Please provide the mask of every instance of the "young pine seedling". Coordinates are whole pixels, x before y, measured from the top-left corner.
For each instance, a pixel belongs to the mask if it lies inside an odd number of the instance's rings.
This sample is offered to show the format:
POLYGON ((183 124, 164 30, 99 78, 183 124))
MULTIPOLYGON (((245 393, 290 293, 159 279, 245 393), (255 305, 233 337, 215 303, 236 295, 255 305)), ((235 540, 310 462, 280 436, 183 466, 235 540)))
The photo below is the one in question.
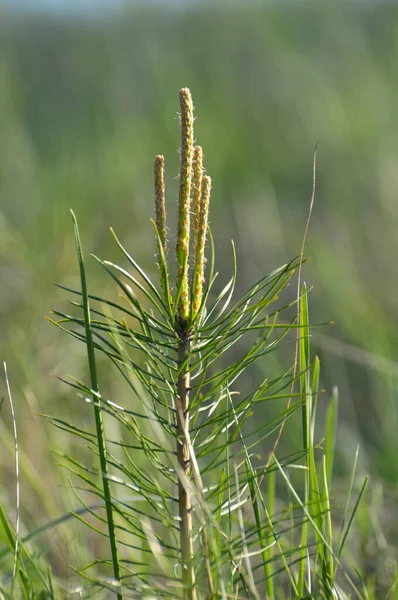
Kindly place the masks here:
POLYGON ((91 521, 79 516, 96 534, 100 530, 109 544, 110 560, 99 560, 80 570, 85 594, 103 593, 105 598, 181 598, 185 600, 244 598, 339 598, 335 581, 348 531, 343 531, 338 545, 334 544, 330 512, 331 469, 334 441, 334 420, 329 418, 324 452, 314 443, 314 423, 319 381, 319 360, 311 364, 307 295, 305 287, 300 291, 301 297, 277 309, 273 306, 302 260, 302 256, 263 277, 238 300, 233 301, 237 273, 234 247, 232 243, 233 276, 218 294, 214 294, 214 248, 208 223, 212 179, 204 173, 202 148, 194 143, 194 119, 192 98, 188 88, 179 92, 181 136, 180 164, 175 257, 167 233, 164 156, 156 156, 154 166, 155 218, 153 222, 156 237, 159 286, 154 283, 111 231, 131 270, 95 257, 119 287, 122 296, 118 302, 88 293, 84 258, 75 215, 73 219, 82 290, 67 290, 78 297, 75 316, 56 311, 56 324, 86 345, 91 383, 69 382, 93 407, 95 427, 93 432, 53 418, 56 425, 84 439, 99 465, 89 468, 72 457, 65 456, 68 467, 97 498, 95 505, 84 504, 91 521), (253 364, 258 363, 257 373, 264 368, 264 362, 291 331, 297 333, 299 372, 294 368, 279 376, 258 378, 248 390, 247 379, 253 380, 253 364), (271 448, 286 420, 297 412, 302 412, 302 446, 289 456, 277 459, 273 451, 264 465, 257 456, 258 449, 271 448), (100 391, 96 354, 102 353, 109 362, 109 377, 120 375, 127 389, 117 398, 105 398, 100 391), (285 488, 284 496, 292 500, 276 509, 276 476, 285 488), (278 316, 296 305, 297 311, 281 323, 278 316), (298 482, 291 475, 293 469, 304 477, 298 482), (210 246, 210 261, 206 268, 205 252, 210 246), (98 497, 106 511, 98 512, 98 497), (107 428, 112 418, 118 427, 107 428), (117 439, 107 431, 120 431, 117 439), (318 450, 323 457, 319 463, 316 457, 318 450), (296 381, 301 388, 294 392, 296 381))

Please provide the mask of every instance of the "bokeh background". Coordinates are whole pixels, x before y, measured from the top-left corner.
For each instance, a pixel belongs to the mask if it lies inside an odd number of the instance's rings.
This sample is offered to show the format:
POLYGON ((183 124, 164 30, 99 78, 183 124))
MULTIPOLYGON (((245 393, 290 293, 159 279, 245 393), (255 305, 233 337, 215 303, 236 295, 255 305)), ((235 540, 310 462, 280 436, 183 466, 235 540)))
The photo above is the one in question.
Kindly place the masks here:
MULTIPOLYGON (((175 206, 178 165, 178 89, 190 87, 196 106, 196 137, 205 150, 207 169, 213 180, 211 226, 216 240, 218 269, 226 281, 230 271, 230 238, 234 238, 238 250, 239 290, 299 253, 311 196, 313 151, 319 140, 316 199, 307 241, 304 279, 312 288, 310 302, 312 323, 335 322, 314 330, 313 346, 322 361, 321 413, 336 385, 340 394, 336 468, 343 476, 352 466, 356 449, 360 445, 359 472, 371 474, 370 502, 375 523, 380 515, 388 520, 378 544, 395 543, 394 512, 398 474, 398 412, 397 399, 398 355, 398 94, 397 71, 398 41, 398 3, 352 1, 172 2, 146 3, 13 0, 0 6, 0 358, 7 361, 16 410, 19 435, 24 530, 29 530, 76 504, 54 451, 80 452, 76 441, 52 428, 40 414, 52 414, 91 425, 91 410, 53 376, 84 373, 85 349, 44 320, 51 308, 67 308, 66 297, 53 283, 79 287, 69 207, 78 215, 85 250, 106 258, 120 259, 108 229, 112 226, 131 253, 151 273, 155 272, 152 225, 152 165, 155 154, 165 154, 170 214, 175 206)), ((0 415, 2 500, 12 516, 15 503, 12 429, 8 406, 4 401, 0 415)), ((90 290, 114 294, 113 284, 93 260, 89 264, 90 290)), ((69 549, 49 544, 56 570, 62 575, 69 549)), ((102 371, 103 388, 117 397, 119 387, 102 371)), ((74 553, 81 551, 69 538, 74 553)))

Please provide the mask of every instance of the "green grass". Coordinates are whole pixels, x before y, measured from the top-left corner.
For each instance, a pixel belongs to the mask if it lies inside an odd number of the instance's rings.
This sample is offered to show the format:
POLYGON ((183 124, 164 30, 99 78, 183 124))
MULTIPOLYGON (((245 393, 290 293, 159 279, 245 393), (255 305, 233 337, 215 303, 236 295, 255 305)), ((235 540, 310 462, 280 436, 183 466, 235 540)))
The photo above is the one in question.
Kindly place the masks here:
MULTIPOLYGON (((218 292, 227 284, 230 258, 229 238, 234 238, 237 250, 237 293, 299 252, 310 198, 312 153, 319 139, 318 191, 306 248, 305 280, 315 286, 310 295, 312 322, 335 321, 335 325, 313 330, 311 343, 322 364, 317 405, 318 418, 311 447, 325 437, 326 472, 320 464, 315 483, 322 492, 317 501, 326 506, 325 489, 332 490, 332 508, 347 526, 366 473, 373 477, 347 543, 347 562, 356 555, 369 597, 385 595, 395 576, 394 557, 396 490, 396 363, 395 302, 396 204, 394 127, 396 118, 394 54, 398 12, 393 4, 370 6, 304 3, 287 7, 211 8, 170 16, 158 11, 143 11, 99 26, 34 19, 9 23, 0 32, 0 103, 3 134, 0 141, 1 263, 4 282, 1 294, 2 357, 6 359, 13 389, 19 436, 22 504, 21 515, 22 539, 60 517, 60 526, 34 539, 26 550, 42 561, 37 579, 49 581, 48 561, 58 581, 74 582, 70 564, 81 570, 95 556, 109 556, 96 535, 88 544, 85 529, 67 518, 69 510, 81 510, 52 449, 90 466, 94 459, 84 442, 54 429, 37 413, 49 414, 66 423, 75 422, 84 433, 92 430, 92 409, 51 376, 73 373, 82 381, 89 381, 84 345, 55 334, 41 316, 63 301, 53 281, 74 289, 79 285, 69 207, 77 212, 85 250, 118 262, 117 247, 107 229, 111 224, 127 249, 154 280, 154 246, 149 221, 152 215, 151 158, 160 151, 168 157, 166 180, 169 200, 178 193, 174 176, 178 169, 175 90, 186 84, 192 89, 198 109, 196 132, 206 150, 206 159, 214 181, 211 225, 217 248, 218 292), (334 384, 339 387, 339 423, 336 434, 333 481, 329 480, 335 418, 332 413, 323 432, 334 384), (350 502, 344 511, 352 463, 360 446, 350 502)), ((14 441, 7 402, 1 408, 3 507, 14 526, 14 486, 7 485, 14 472, 14 441)), ((291 365, 291 345, 286 345, 241 377, 242 393, 248 393, 252 381, 274 376, 291 365)), ((118 302, 114 285, 86 255, 91 293, 118 302)), ((302 447, 301 416, 295 411, 280 442, 282 455, 290 455, 302 447)), ((104 398, 124 398, 123 385, 97 356, 104 398)), ((320 564, 331 570, 326 541, 339 542, 326 517, 321 521, 326 533, 315 539, 320 564)), ((275 502, 298 505, 287 483, 283 491, 279 471, 275 502)), ((270 423, 280 416, 271 401, 259 414, 270 423)), ((120 426, 105 413, 104 422, 114 440, 120 433, 120 426)), ((290 475, 304 505, 312 493, 295 481, 295 470, 290 475)), ((258 449, 264 462, 273 444, 265 438, 258 449)), ((258 545, 271 559, 276 548, 264 546, 258 545)), ((294 294, 290 288, 280 300, 290 302, 294 294)), ((314 530, 307 522, 299 536, 314 530)), ((305 388, 314 387, 314 379, 300 384, 305 388)), ((249 419, 246 434, 255 436, 249 419)), ((296 527, 290 535, 298 544, 296 527)), ((285 517, 295 524, 293 511, 285 517)), ((251 345, 239 347, 240 356, 251 345)))

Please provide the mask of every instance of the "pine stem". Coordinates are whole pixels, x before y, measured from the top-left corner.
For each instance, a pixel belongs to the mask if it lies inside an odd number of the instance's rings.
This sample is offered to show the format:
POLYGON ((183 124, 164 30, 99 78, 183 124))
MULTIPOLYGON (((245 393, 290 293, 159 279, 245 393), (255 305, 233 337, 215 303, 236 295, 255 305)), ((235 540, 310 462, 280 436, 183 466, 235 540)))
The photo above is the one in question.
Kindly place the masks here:
POLYGON ((203 151, 201 146, 195 146, 193 157, 193 204, 194 226, 194 246, 196 249, 199 230, 201 206, 202 184, 203 172, 203 151))
POLYGON ((160 275, 160 282, 164 299, 167 306, 169 304, 170 292, 168 282, 167 246, 166 206, 165 193, 164 170, 164 158, 161 154, 155 157, 154 168, 154 180, 155 202, 155 206, 156 226, 158 234, 158 260, 160 275))
POLYGON ((191 347, 191 341, 188 333, 182 332, 180 339, 178 353, 178 365, 181 370, 178 379, 178 386, 176 402, 177 414, 177 457, 180 469, 178 477, 178 495, 180 526, 180 538, 182 578, 185 600, 196 600, 193 539, 192 530, 192 510, 191 497, 186 481, 190 476, 190 462, 189 437, 187 433, 189 429, 189 390, 190 386, 189 355, 191 347))
POLYGON ((194 133, 193 132, 193 105, 190 91, 186 88, 182 88, 179 93, 181 117, 181 141, 179 186, 178 209, 176 254, 177 260, 177 290, 181 288, 177 309, 177 313, 180 322, 187 322, 189 318, 189 270, 190 222, 190 201, 192 178, 193 144, 194 133))
POLYGON ((193 316, 196 316, 201 306, 204 280, 205 252, 205 247, 208 222, 209 207, 211 187, 211 178, 205 175, 202 179, 201 186, 201 193, 198 218, 198 228, 195 247, 195 259, 193 280, 193 316))
POLYGON ((164 252, 165 256, 167 256, 166 220, 165 184, 164 179, 164 157, 161 155, 156 155, 154 163, 154 181, 156 225, 158 230, 160 239, 164 252))

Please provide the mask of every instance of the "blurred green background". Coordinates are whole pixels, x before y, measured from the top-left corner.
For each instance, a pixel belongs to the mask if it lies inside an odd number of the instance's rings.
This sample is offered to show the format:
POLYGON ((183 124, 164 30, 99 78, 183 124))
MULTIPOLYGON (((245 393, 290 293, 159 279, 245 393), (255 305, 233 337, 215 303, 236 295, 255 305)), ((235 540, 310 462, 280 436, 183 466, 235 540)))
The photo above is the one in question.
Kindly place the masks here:
MULTIPOLYGON (((322 361, 322 404, 326 405, 335 384, 340 390, 338 457, 341 472, 352 464, 356 446, 360 444, 360 470, 372 474, 373 490, 382 482, 385 496, 394 499, 398 476, 398 409, 397 405, 398 349, 398 167, 398 4, 394 2, 322 2, 164 3, 151 7, 119 6, 117 11, 59 15, 0 7, 0 357, 7 362, 16 409, 21 457, 24 530, 32 528, 76 502, 67 490, 65 474, 54 466, 58 459, 50 451, 77 452, 76 441, 50 427, 38 412, 72 418, 91 426, 91 410, 53 376, 83 373, 85 349, 47 323, 44 318, 51 308, 67 308, 66 296, 52 284, 79 286, 69 207, 73 207, 79 219, 85 251, 110 259, 120 259, 108 229, 112 226, 131 253, 151 274, 155 271, 152 217, 152 165, 155 154, 165 154, 170 217, 175 206, 179 138, 177 112, 179 87, 190 87, 196 107, 196 136, 205 151, 207 169, 213 180, 211 224, 217 247, 218 269, 224 282, 230 274, 230 238, 234 238, 238 252, 239 290, 299 253, 311 195, 313 150, 319 140, 316 200, 307 242, 304 279, 311 287, 311 322, 336 322, 314 331, 313 343, 322 361)), ((4 402, 0 416, 2 499, 13 515, 14 497, 13 441, 8 407, 4 402)), ((115 294, 114 286, 93 260, 89 262, 90 290, 115 294)), ((103 372, 103 389, 117 397, 119 386, 103 372)), ((68 549, 51 549, 58 555, 68 549)), ((57 561, 61 573, 65 560, 57 561)))

